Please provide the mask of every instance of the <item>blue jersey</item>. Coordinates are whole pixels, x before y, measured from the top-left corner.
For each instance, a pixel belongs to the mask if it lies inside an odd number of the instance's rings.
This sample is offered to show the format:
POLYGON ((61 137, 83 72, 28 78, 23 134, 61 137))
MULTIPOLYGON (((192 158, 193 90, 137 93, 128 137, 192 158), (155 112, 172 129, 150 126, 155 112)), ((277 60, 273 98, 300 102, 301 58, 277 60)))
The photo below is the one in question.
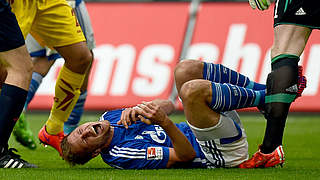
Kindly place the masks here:
MULTIPOLYGON (((114 128, 114 133, 113 138, 109 146, 101 155, 104 162, 113 167, 123 169, 157 169, 166 168, 169 158, 169 148, 173 148, 172 143, 169 137, 163 129, 158 125, 148 125, 139 121, 125 129, 123 125, 119 125, 115 124, 120 120, 122 110, 115 110, 104 113, 99 120, 108 120, 114 128)), ((198 144, 195 137, 187 124, 183 122, 176 125, 189 140, 196 152, 196 157, 193 162, 180 164, 181 166, 191 168, 202 167, 206 167, 207 161, 198 144)))

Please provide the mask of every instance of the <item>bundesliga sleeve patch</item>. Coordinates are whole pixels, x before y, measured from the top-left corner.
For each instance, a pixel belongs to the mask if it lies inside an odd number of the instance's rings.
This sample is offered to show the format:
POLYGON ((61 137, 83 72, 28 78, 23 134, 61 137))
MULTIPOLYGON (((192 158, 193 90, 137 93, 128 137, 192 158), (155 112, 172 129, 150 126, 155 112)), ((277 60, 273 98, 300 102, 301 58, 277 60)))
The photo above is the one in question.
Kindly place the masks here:
POLYGON ((163 158, 163 151, 162 147, 148 147, 147 152, 147 160, 162 160, 163 158))

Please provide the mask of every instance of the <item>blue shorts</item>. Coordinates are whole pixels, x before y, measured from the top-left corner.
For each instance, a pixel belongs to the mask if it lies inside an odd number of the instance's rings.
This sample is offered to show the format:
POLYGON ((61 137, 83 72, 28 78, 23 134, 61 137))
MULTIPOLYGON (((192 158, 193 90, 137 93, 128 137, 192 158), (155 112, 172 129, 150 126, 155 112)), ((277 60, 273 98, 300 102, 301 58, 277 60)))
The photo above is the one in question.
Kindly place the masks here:
POLYGON ((7 0, 0 0, 0 48, 0 52, 2 52, 14 49, 19 47, 25 44, 24 38, 20 29, 17 21, 15 16, 11 11, 11 9, 9 5, 6 1, 7 0))

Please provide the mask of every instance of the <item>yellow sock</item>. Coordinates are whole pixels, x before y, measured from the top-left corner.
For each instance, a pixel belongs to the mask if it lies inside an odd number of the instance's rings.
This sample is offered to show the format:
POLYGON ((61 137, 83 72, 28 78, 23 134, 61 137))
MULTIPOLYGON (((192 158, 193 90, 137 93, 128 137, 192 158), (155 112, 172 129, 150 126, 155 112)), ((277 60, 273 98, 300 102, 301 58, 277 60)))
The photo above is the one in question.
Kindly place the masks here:
POLYGON ((63 131, 64 122, 66 122, 78 99, 80 95, 80 88, 85 78, 85 74, 81 74, 75 73, 63 66, 60 72, 56 83, 55 90, 55 94, 53 106, 52 106, 49 118, 46 124, 46 129, 49 134, 57 134, 63 131))

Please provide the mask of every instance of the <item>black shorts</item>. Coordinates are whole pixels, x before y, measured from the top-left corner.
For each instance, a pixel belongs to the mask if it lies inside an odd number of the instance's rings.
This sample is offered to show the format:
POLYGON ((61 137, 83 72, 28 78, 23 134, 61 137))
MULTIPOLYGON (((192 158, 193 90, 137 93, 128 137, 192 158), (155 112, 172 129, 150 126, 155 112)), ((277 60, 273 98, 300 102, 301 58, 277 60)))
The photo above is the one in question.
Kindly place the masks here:
POLYGON ((19 47, 25 44, 24 38, 20 29, 17 21, 15 16, 11 11, 11 9, 9 5, 6 1, 7 0, 0 0, 0 52, 11 50, 19 47))
POLYGON ((292 24, 311 28, 312 29, 320 29, 320 0, 278 0, 275 2, 274 17, 274 27, 280 24, 292 24))

